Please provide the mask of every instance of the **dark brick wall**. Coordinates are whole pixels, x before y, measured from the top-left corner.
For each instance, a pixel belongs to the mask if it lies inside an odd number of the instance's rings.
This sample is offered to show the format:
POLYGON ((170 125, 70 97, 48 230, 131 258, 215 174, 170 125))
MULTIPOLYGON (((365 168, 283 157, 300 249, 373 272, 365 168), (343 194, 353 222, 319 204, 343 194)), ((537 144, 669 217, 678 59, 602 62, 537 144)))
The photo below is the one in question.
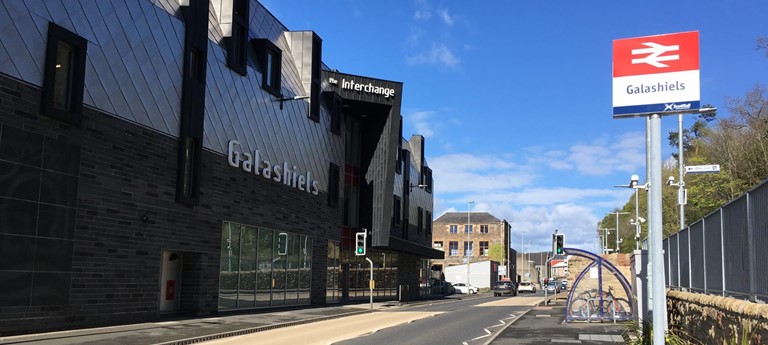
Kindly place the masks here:
MULTIPOLYGON (((10 165, 42 173, 39 184, 51 186, 50 197, 33 198, 16 189, 10 192, 8 186, 15 178, 0 179, 0 211, 7 220, 11 210, 39 208, 36 223, 28 217, 14 218, 12 226, 0 221, 0 245, 8 248, 13 241, 40 243, 58 241, 40 252, 50 253, 48 258, 38 257, 54 267, 42 266, 39 273, 25 260, 35 260, 35 256, 27 255, 13 267, 0 267, 0 295, 8 292, 7 283, 28 287, 31 298, 0 298, 0 335, 154 320, 158 318, 161 251, 170 249, 184 254, 181 295, 181 312, 194 315, 212 314, 217 311, 221 225, 224 220, 309 235, 313 238, 311 304, 325 303, 327 240, 340 241, 341 208, 327 207, 325 193, 315 196, 231 167, 224 156, 205 151, 202 158, 200 207, 187 207, 175 202, 177 151, 177 139, 88 108, 84 109, 82 126, 76 127, 39 115, 40 89, 0 75, 0 129, 9 136, 0 138, 0 142, 19 134, 24 138, 41 138, 46 156, 40 167, 33 169, 34 164, 11 162, 0 153, 0 176, 7 173, 10 165), (56 284, 70 290, 61 296, 34 289, 56 284), (37 273, 56 282, 41 286, 33 280, 37 273), (46 207, 60 209, 53 222, 46 207), (40 221, 58 224, 41 230, 40 221), (11 231, 28 231, 12 235, 11 231)), ((6 251, 0 251, 0 261, 10 260, 6 251)))

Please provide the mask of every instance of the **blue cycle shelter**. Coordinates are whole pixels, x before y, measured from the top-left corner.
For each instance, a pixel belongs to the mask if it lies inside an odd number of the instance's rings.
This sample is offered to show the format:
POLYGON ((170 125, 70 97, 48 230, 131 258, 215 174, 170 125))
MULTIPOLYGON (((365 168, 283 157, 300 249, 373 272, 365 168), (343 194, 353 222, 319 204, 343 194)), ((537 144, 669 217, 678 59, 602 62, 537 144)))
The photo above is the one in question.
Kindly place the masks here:
POLYGON ((564 252, 568 255, 581 257, 590 261, 583 270, 579 272, 572 284, 566 301, 565 322, 578 321, 624 321, 633 319, 632 303, 628 299, 632 297, 631 286, 625 276, 609 261, 594 253, 574 248, 564 248, 564 252), (604 289, 603 273, 606 271, 617 279, 624 291, 626 298, 621 297, 617 298, 611 287, 604 289), (582 284, 584 278, 594 267, 597 271, 597 287, 591 284, 582 284), (585 288, 580 285, 592 285, 585 288))

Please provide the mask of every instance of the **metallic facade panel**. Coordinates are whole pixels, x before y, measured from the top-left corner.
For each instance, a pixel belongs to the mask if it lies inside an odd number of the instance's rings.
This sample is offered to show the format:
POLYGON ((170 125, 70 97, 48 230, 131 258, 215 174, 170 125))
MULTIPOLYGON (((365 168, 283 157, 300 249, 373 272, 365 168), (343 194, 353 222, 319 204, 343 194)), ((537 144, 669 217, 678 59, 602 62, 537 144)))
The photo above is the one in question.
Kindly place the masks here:
POLYGON ((705 288, 704 284, 705 262, 713 259, 706 256, 704 249, 704 226, 703 221, 698 221, 690 226, 690 249, 691 288, 697 291, 702 292, 705 288))
MULTIPOLYGON (((2 17, 10 18, 12 24, 3 29, 0 33, 0 40, 5 49, 14 56, 12 60, 14 66, 0 66, 0 72, 8 74, 35 85, 42 85, 42 65, 45 55, 45 42, 35 20, 42 17, 28 12, 23 2, 19 0, 2 1, 0 9, 6 11, 2 17)), ((47 29, 42 33, 47 33, 47 29)))
POLYGON ((669 263, 670 261, 670 286, 676 287, 680 287, 679 272, 679 234, 675 234, 670 237, 669 245, 670 257, 669 263))
MULTIPOLYGON (((179 4, 177 0, 49 1, 5 0, 0 6, 0 18, 7 18, 0 37, 0 59, 8 60, 12 51, 12 64, 0 64, 0 72, 40 87, 42 83, 48 22, 54 22, 88 40, 84 97, 85 105, 172 136, 178 136, 181 96, 184 26, 179 4)), ((326 106, 321 107, 320 123, 307 118, 309 103, 305 100, 287 101, 281 111, 276 98, 261 88, 262 74, 253 56, 249 57, 246 77, 231 71, 226 65, 226 52, 221 41, 221 28, 214 14, 209 14, 209 42, 204 139, 204 148, 225 155, 229 139, 238 139, 251 150, 259 149, 264 158, 274 162, 289 162, 301 171, 310 171, 317 179, 323 192, 327 189, 328 161, 343 166, 343 137, 330 132, 330 116, 326 106)), ((286 34, 287 29, 258 2, 251 1, 248 32, 251 38, 268 38, 283 50, 282 93, 286 95, 306 95, 300 73, 307 62, 294 59, 286 34)), ((380 181, 377 193, 378 207, 389 211, 395 173, 386 168, 393 159, 396 142, 388 140, 397 132, 397 126, 388 123, 380 142, 384 145, 376 150, 377 168, 370 171, 372 180, 380 181)), ((403 83, 375 80, 398 89, 397 102, 387 101, 398 108, 391 111, 399 119, 399 99, 403 83)), ((357 95, 355 99, 368 102, 381 102, 381 96, 357 95)), ((386 221, 390 218, 380 216, 379 223, 386 221)))
POLYGON ((664 250, 663 253, 663 260, 665 268, 665 272, 664 277, 666 286, 671 286, 670 281, 670 274, 671 270, 670 265, 670 254, 669 256, 670 251, 669 246, 670 242, 670 238, 665 238, 662 243, 662 246, 664 250))
POLYGON ((732 293, 743 292, 748 292, 750 287, 749 280, 750 274, 749 245, 749 241, 747 225, 747 217, 746 198, 740 198, 730 203, 722 208, 723 220, 724 268, 726 284, 725 290, 732 293))
MULTIPOLYGON (((751 258, 751 263, 756 267, 752 271, 762 272, 762 268, 768 267, 768 255, 765 255, 765 251, 768 246, 768 184, 763 184, 749 193, 749 209, 751 234, 750 241, 754 255, 751 258)), ((768 299, 768 275, 759 273, 753 276, 755 288, 754 293, 762 300, 768 299)))
POLYGON ((681 288, 690 288, 689 256, 689 229, 687 228, 682 230, 678 233, 679 237, 679 266, 680 278, 679 282, 681 288))
POLYGON ((706 262, 706 270, 705 275, 707 289, 709 293, 721 293, 723 289, 722 243, 721 228, 721 220, 722 216, 719 210, 704 218, 704 231, 705 251, 707 255, 706 262))

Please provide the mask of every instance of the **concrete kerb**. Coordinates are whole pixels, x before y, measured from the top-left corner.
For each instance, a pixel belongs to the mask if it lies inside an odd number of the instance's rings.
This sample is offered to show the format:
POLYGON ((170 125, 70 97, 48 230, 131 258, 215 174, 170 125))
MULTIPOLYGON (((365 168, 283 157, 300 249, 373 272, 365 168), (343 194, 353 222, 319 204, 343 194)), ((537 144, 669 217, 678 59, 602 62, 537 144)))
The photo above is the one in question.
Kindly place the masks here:
POLYGON ((483 345, 488 345, 490 344, 501 334, 509 327, 513 324, 519 319, 526 315, 531 309, 528 309, 522 314, 518 317, 514 319, 501 328, 501 329, 489 338, 483 345))
MULTIPOLYGON (((533 309, 533 308, 532 308, 527 310, 518 317, 514 319, 503 327, 486 341, 483 345, 488 345, 490 344, 501 334, 509 327, 513 324, 518 320, 523 317, 529 312, 533 309)), ((546 302, 543 298, 540 302, 538 302, 534 308, 538 307, 539 307, 544 303, 549 301, 547 299, 546 302)))

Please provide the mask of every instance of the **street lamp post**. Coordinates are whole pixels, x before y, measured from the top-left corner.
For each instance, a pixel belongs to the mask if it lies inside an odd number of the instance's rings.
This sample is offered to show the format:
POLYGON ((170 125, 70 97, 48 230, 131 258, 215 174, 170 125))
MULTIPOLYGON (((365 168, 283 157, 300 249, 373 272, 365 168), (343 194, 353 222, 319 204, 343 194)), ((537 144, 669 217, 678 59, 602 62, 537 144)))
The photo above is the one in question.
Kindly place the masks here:
POLYGON ((679 174, 678 198, 679 208, 680 224, 679 231, 685 227, 685 220, 684 211, 687 198, 685 194, 686 193, 685 186, 684 178, 683 143, 683 115, 681 112, 678 116, 678 154, 679 162, 678 160, 679 174))
POLYGON ((629 212, 621 212, 618 211, 614 212, 609 212, 609 214, 615 214, 616 222, 616 229, 615 248, 615 252, 619 254, 619 215, 622 214, 629 214, 629 212))
MULTIPOLYGON (((640 250, 640 245, 641 223, 646 221, 645 219, 639 216, 639 189, 648 189, 648 183, 639 186, 639 177, 637 174, 633 174, 630 179, 630 183, 627 185, 617 185, 613 187, 618 187, 633 188, 635 191, 635 218, 630 220, 630 224, 635 226, 636 233, 635 238, 636 246, 636 250, 640 250)), ((618 224, 618 218, 617 220, 617 226, 618 224)))
POLYGON ((471 221, 470 214, 471 210, 471 206, 475 201, 470 201, 468 202, 467 225, 466 229, 467 235, 467 241, 465 245, 465 255, 467 263, 467 277, 466 282, 469 287, 470 284, 470 264, 471 260, 470 251, 470 245, 471 221))
MULTIPOLYGON (((521 232, 521 260, 518 262, 522 263, 525 261, 525 257, 524 238, 524 233, 527 231, 523 230, 521 232)), ((523 275, 525 273, 524 269, 523 271, 523 275)))
POLYGON ((611 250, 612 249, 608 248, 609 244, 608 237, 608 233, 610 230, 614 230, 616 229, 604 228, 598 228, 598 230, 602 230, 603 231, 603 235, 601 240, 602 244, 602 250, 603 254, 609 254, 611 250))

